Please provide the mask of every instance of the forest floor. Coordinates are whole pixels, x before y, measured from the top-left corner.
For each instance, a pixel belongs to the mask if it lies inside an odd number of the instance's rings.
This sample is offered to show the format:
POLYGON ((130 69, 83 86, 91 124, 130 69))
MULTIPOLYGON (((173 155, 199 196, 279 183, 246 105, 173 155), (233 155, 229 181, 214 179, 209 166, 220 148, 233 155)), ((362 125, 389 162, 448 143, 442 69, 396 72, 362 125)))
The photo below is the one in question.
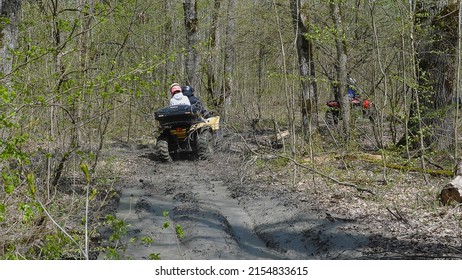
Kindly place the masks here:
MULTIPOLYGON (((211 159, 200 161, 185 157, 175 160, 171 163, 163 163, 157 159, 152 144, 145 145, 114 143, 109 147, 105 165, 115 167, 118 178, 116 188, 120 196, 117 206, 113 210, 116 216, 127 223, 127 234, 119 242, 119 251, 126 259, 148 259, 153 257, 163 259, 324 259, 462 259, 462 219, 460 206, 440 206, 437 197, 441 187, 451 179, 446 177, 430 177, 427 182, 421 173, 406 172, 388 169, 385 178, 381 164, 330 154, 316 157, 314 168, 302 160, 296 162, 272 157, 267 154, 249 153, 245 154, 229 148, 234 145, 246 145, 243 137, 229 134, 223 139, 229 144, 218 150, 211 159), (133 242, 137 240, 148 240, 153 242, 133 242)), ((102 253, 99 258, 106 258, 102 253)))

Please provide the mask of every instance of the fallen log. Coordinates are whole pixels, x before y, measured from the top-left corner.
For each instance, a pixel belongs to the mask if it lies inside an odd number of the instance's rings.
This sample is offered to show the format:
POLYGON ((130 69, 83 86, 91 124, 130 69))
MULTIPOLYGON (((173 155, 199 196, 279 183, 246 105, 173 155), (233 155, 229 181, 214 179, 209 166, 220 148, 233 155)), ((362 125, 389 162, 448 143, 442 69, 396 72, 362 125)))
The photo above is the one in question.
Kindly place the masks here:
MULTIPOLYGON (((425 173, 434 176, 443 176, 450 177, 454 176, 454 170, 432 169, 427 169, 429 168, 424 169, 419 167, 415 167, 407 165, 398 164, 387 162, 383 163, 382 157, 380 155, 376 155, 364 153, 360 153, 355 155, 347 155, 347 159, 360 160, 378 164, 383 165, 388 168, 389 168, 406 172, 412 172, 425 173)), ((337 158, 342 158, 338 156, 337 158)), ((345 158, 345 156, 342 157, 345 158)))
POLYGON ((458 164, 456 172, 456 176, 453 180, 443 187, 443 188, 440 193, 440 199, 443 205, 448 205, 452 203, 453 202, 462 203, 462 161, 458 164))

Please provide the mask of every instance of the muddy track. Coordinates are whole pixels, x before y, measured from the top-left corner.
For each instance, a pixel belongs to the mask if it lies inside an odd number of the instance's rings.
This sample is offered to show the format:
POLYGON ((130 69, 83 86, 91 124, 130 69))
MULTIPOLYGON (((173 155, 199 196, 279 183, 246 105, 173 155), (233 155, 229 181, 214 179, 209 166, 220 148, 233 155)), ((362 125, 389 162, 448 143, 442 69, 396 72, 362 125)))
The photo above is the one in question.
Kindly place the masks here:
POLYGON ((237 155, 224 152, 218 153, 211 159, 200 162, 186 157, 167 164, 158 161, 152 149, 148 147, 119 147, 116 152, 116 156, 122 167, 120 181, 117 186, 121 194, 116 217, 125 220, 129 225, 125 243, 124 257, 132 259, 146 259, 152 253, 160 254, 160 259, 342 259, 351 259, 362 258, 361 248, 367 243, 367 238, 361 234, 360 225, 346 219, 333 219, 315 207, 303 194, 256 183, 242 179, 242 165, 237 155), (128 240, 142 240, 143 237, 149 237, 153 240, 152 244, 142 244, 128 240), (185 236, 179 239, 175 229, 178 224, 183 231, 185 236), (169 223, 169 227, 164 228, 165 222, 169 223))

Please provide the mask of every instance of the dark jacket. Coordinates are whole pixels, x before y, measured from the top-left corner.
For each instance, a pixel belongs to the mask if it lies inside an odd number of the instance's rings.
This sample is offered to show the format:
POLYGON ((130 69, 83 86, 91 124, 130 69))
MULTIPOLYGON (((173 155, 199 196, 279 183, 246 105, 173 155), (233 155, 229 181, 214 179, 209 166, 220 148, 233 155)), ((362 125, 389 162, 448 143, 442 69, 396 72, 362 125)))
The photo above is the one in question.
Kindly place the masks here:
POLYGON ((200 99, 195 96, 194 95, 193 91, 194 91, 191 87, 187 86, 186 86, 182 88, 183 92, 183 96, 184 95, 188 97, 192 107, 194 111, 198 111, 204 117, 208 115, 208 113, 200 99))

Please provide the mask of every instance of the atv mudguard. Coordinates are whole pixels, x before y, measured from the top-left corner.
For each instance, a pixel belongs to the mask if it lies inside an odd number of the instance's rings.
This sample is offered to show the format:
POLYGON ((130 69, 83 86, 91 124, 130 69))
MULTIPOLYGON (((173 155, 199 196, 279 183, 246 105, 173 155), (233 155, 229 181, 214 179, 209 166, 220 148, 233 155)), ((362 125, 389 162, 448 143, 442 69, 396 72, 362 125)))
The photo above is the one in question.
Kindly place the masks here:
POLYGON ((191 125, 190 131, 192 131, 208 127, 213 131, 215 131, 219 130, 219 125, 220 117, 218 116, 214 116, 216 117, 213 117, 205 119, 205 121, 197 123, 192 126, 191 125))

